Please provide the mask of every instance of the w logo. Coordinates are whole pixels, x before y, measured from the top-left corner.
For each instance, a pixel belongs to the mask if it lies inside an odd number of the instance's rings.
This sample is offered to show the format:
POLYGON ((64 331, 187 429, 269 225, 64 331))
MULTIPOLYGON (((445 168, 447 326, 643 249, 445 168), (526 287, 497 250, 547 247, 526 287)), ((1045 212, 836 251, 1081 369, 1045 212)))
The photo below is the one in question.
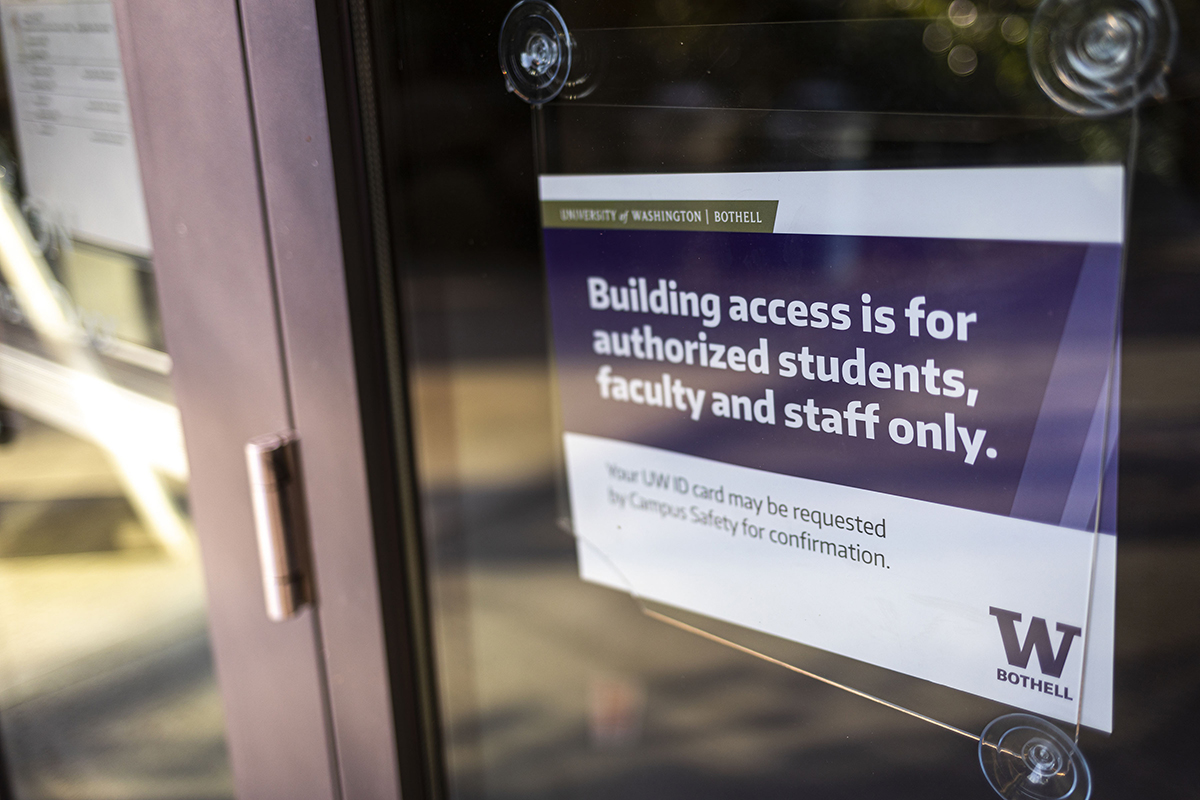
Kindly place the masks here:
POLYGON ((1020 613, 990 606, 990 614, 997 618, 1003 644, 1008 662, 1011 666, 1023 669, 1027 667, 1031 654, 1036 650, 1039 667, 1043 674, 1058 679, 1061 675, 1074 638, 1081 634, 1080 628, 1062 623, 1056 623, 1056 629, 1062 636, 1057 653, 1053 649, 1046 621, 1038 617, 1032 618, 1023 644, 1019 642, 1015 624, 1023 619, 1020 613))

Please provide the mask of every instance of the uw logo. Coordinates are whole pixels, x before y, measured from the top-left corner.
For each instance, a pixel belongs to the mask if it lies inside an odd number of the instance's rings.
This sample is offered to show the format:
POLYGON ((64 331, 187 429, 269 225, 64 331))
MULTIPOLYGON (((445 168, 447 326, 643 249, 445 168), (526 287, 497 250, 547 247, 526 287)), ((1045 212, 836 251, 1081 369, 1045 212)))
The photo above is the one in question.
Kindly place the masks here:
POLYGON ((997 618, 1001 637, 1009 665, 1021 669, 1027 668, 1031 655, 1036 651, 1039 667, 1043 675, 1057 678, 1061 677, 1073 640, 1082 633, 1080 627, 1057 623, 1056 630, 1063 635, 1056 653, 1053 648, 1046 620, 1039 617, 1032 617, 1023 644, 1019 640, 1015 624, 1023 620, 1020 613, 990 606, 990 614, 997 618))

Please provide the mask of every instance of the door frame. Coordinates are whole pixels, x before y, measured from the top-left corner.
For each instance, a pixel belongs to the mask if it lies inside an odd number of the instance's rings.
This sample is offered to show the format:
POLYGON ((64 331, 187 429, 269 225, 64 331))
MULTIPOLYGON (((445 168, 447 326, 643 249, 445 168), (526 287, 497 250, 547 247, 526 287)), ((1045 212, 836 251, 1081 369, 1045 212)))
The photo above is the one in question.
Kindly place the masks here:
MULTIPOLYGON (((397 719, 409 753, 421 729, 408 635, 407 586, 378 579, 408 562, 395 532, 412 509, 396 489, 397 436, 387 428, 389 392, 359 363, 371 354, 355 344, 381 341, 378 323, 364 312, 374 286, 369 229, 354 223, 365 203, 356 150, 359 139, 351 73, 343 68, 349 19, 339 2, 203 0, 182 5, 151 0, 114 0, 150 224, 161 311, 191 468, 190 499, 207 586, 209 624, 236 792, 239 797, 397 798, 401 792, 397 719), (243 446, 253 436, 288 430, 299 433, 316 603, 285 623, 266 619, 243 446), (396 633, 385 622, 385 609, 401 626, 396 633)), ((411 797, 426 794, 412 769, 403 769, 411 797)))

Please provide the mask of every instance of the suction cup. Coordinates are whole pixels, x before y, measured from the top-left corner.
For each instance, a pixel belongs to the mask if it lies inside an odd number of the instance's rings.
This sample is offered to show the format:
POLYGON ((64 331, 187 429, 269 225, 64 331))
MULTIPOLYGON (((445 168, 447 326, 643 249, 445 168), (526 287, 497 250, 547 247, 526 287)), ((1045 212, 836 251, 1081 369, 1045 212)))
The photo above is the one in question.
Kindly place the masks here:
POLYGON ((1031 68, 1040 86, 1053 101, 1066 110, 1085 116, 1105 116, 1132 108, 1149 95, 1166 95, 1165 77, 1175 53, 1177 20, 1169 0, 1043 0, 1035 15, 1028 47, 1031 68))
POLYGON ((571 67, 573 43, 562 17, 552 5, 541 0, 522 0, 511 9, 503 22, 499 43, 500 64, 509 90, 533 105, 541 105, 556 98, 567 84, 571 67))
POLYGON ((979 758, 985 776, 995 791, 1007 800, 1089 800, 1091 793, 1091 775, 1085 759, 1073 741, 1058 727, 1040 718, 1025 714, 1012 714, 997 718, 986 727, 981 737, 979 748, 979 758))

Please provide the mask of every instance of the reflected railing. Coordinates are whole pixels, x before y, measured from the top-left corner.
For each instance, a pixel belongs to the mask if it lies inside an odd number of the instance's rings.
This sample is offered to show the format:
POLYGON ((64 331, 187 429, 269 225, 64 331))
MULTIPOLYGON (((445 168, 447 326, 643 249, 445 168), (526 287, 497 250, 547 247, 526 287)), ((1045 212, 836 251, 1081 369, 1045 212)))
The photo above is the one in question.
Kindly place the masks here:
MULTIPOLYGON (((186 480, 181 433, 170 430, 170 422, 178 417, 161 404, 118 386, 109 378, 73 308, 62 300, 66 293, 57 283, 15 200, 7 190, 0 190, 0 270, 36 334, 54 354, 58 363, 45 366, 42 371, 68 393, 71 410, 49 423, 61 422, 63 417, 79 420, 76 431, 102 447, 108 455, 130 501, 158 543, 173 556, 186 559, 194 558, 195 546, 186 521, 159 472, 166 465, 176 480, 186 480), (160 423, 147 431, 146 410, 160 423), (166 433, 165 442, 181 445, 177 451, 169 445, 164 453, 162 434, 166 433)), ((45 404, 39 403, 22 410, 36 417, 45 415, 45 404)), ((19 351, 2 354, 10 365, 20 361, 19 351)), ((37 368, 27 362, 26 369, 37 368)))

